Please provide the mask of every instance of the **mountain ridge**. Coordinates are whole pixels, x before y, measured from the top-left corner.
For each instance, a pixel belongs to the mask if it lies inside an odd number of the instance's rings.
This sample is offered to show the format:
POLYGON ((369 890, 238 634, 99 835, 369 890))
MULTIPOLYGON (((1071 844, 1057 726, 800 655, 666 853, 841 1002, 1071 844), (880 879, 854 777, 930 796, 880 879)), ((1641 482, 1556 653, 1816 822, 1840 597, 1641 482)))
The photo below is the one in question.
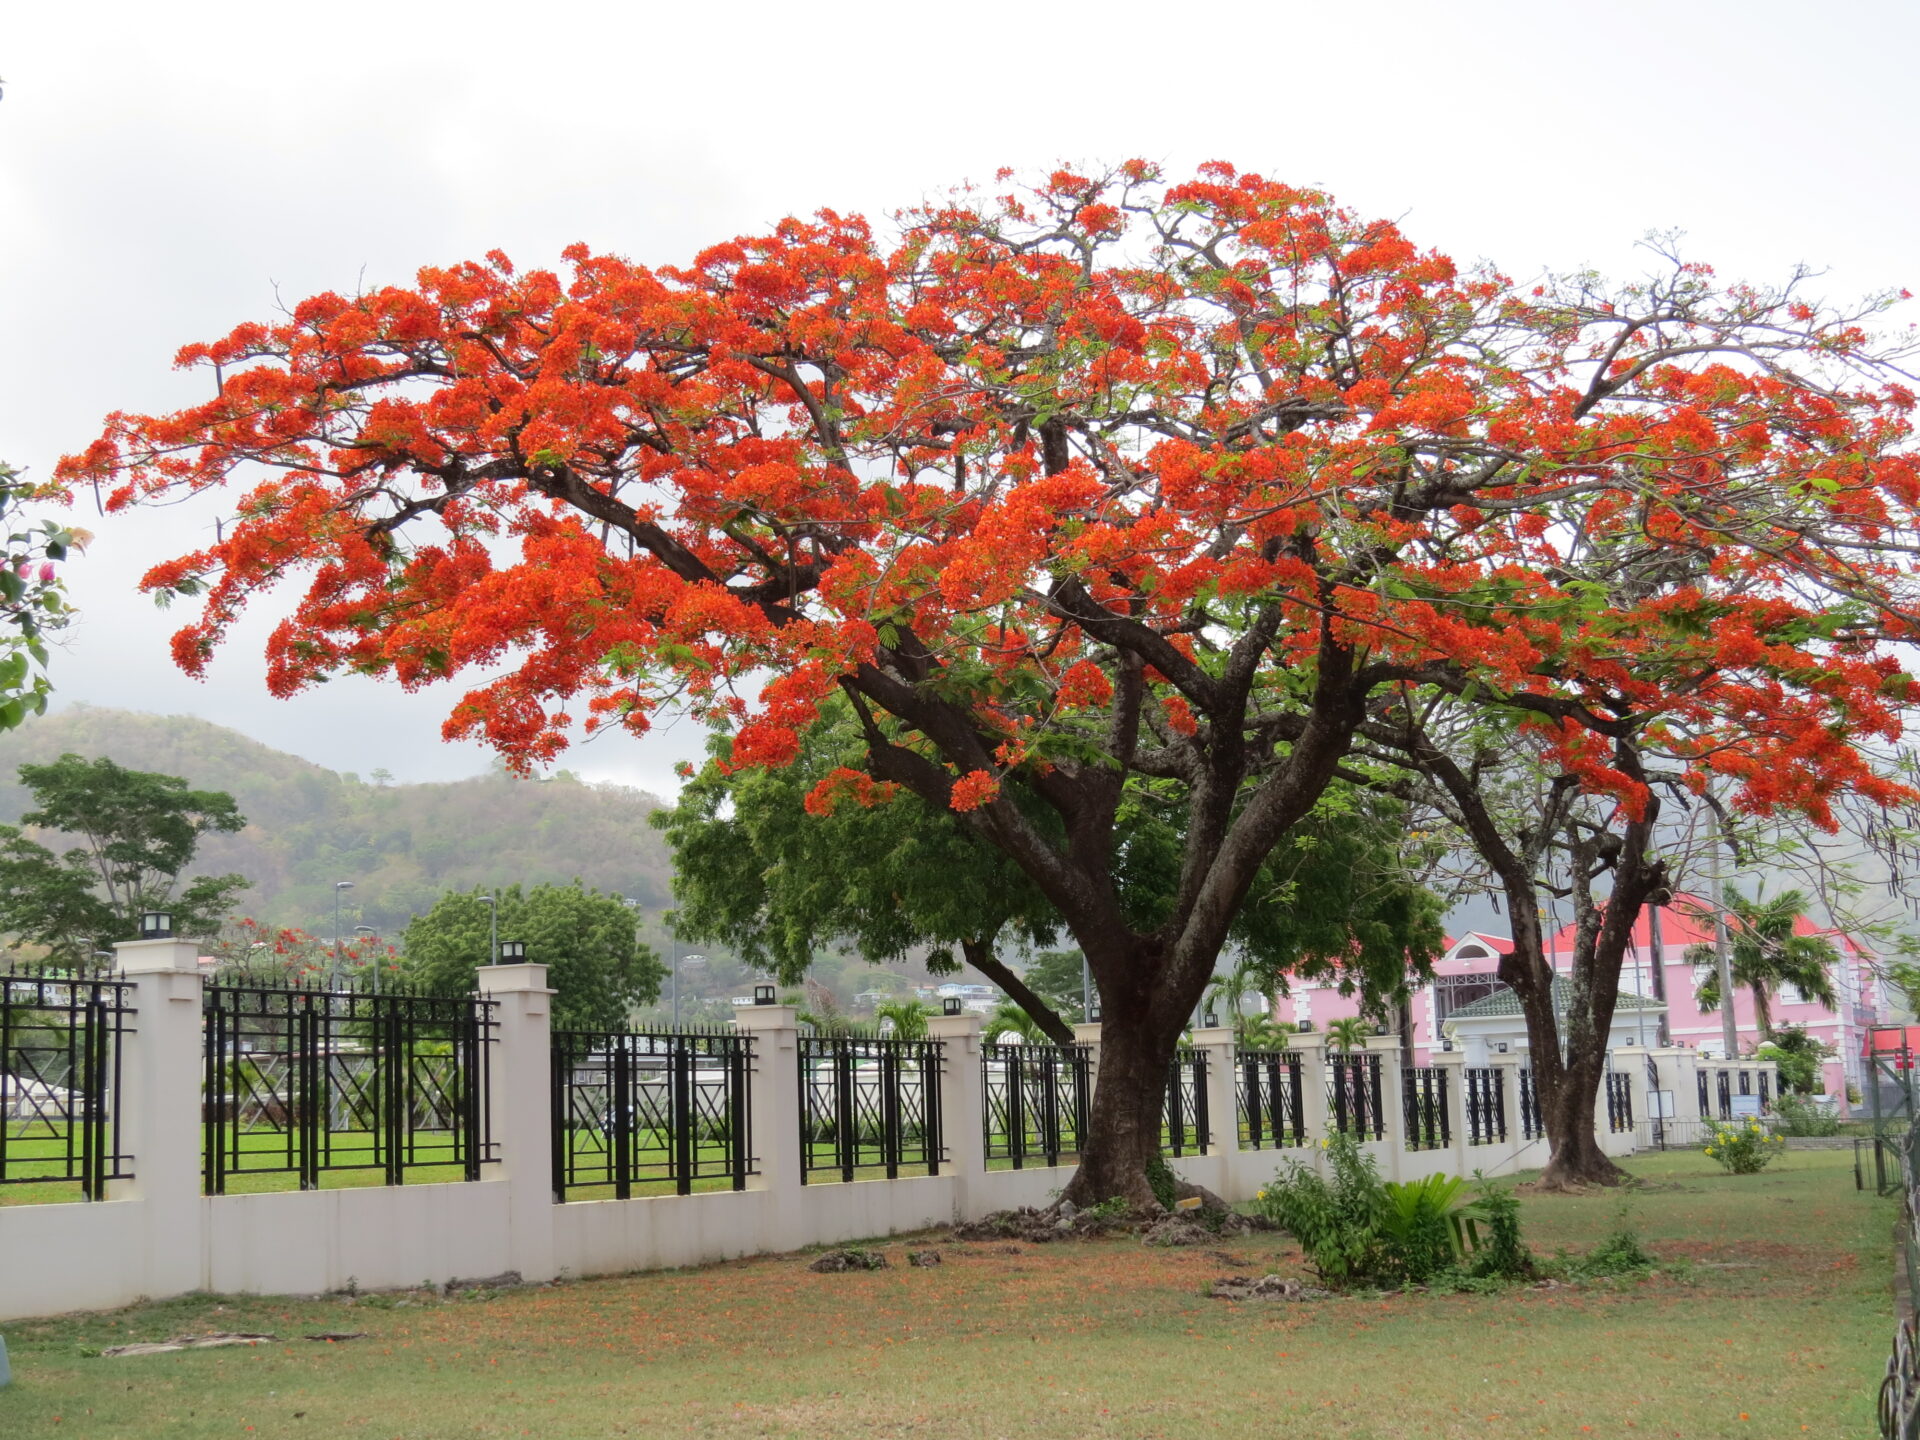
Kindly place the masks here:
POLYGON ((646 817, 665 802, 649 793, 611 784, 590 784, 564 771, 549 779, 517 779, 501 771, 457 781, 386 783, 332 770, 201 718, 75 704, 0 735, 0 823, 16 824, 32 800, 16 773, 22 763, 45 763, 67 753, 109 758, 128 768, 179 775, 194 787, 231 793, 249 824, 239 834, 207 836, 190 873, 240 873, 251 881, 240 911, 266 921, 332 934, 335 881, 354 882, 341 896, 341 926, 371 925, 390 937, 450 888, 571 882, 630 897, 652 916, 671 906, 669 851, 646 817))

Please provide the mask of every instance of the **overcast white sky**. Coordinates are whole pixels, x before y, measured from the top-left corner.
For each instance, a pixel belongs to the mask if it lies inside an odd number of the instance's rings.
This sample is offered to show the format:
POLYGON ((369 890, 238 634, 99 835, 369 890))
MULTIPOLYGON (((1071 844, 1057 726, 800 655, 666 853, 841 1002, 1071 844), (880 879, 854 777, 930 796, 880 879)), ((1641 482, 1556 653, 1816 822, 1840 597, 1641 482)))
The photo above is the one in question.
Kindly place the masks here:
MULTIPOLYGON (((1210 157, 1330 189, 1348 205, 1401 219, 1415 240, 1524 275, 1545 267, 1633 268, 1633 242, 1648 229, 1684 228, 1690 251, 1730 274, 1772 279, 1802 259, 1827 268, 1830 294, 1917 283, 1920 7, 1910 3, 1497 3, 1487 0, 1127 5, 979 0, 969 5, 546 3, 64 3, 0 10, 0 455, 39 474, 91 438, 108 409, 164 409, 196 397, 202 380, 170 371, 174 350, 316 290, 408 281, 417 267, 504 249, 522 265, 549 264, 574 239, 650 262, 677 262, 705 243, 823 205, 877 215, 993 169, 1150 156, 1180 168, 1210 157)), ((344 680, 286 702, 265 695, 258 623, 196 684, 167 660, 171 619, 133 589, 146 566, 198 543, 212 506, 85 523, 100 537, 70 578, 85 619, 56 663, 60 699, 201 715, 331 767, 421 780, 474 774, 488 757, 438 738, 454 694, 344 680)), ((572 752, 566 766, 668 792, 673 761, 699 747, 687 726, 640 744, 616 739, 572 752)))

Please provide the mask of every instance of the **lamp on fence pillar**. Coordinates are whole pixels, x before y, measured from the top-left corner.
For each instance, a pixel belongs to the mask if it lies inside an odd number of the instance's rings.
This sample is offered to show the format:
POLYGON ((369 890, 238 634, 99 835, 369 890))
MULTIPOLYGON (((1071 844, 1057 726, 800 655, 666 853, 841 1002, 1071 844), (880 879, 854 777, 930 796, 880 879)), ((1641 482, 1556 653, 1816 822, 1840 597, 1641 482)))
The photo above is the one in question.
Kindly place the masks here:
POLYGON ((943 1002, 943 1014, 947 1016, 956 1016, 962 1013, 962 1001, 957 997, 944 997, 943 1002))
POLYGON ((169 912, 151 911, 140 914, 140 939, 163 939, 171 937, 173 930, 173 917, 169 912))
POLYGON ((759 984, 754 986, 753 993, 753 1001, 756 1006, 770 1006, 776 1003, 776 991, 775 986, 768 984, 759 984))
POLYGON ((1087 1023, 1094 1024, 1101 1023, 1101 1004, 1099 999, 1096 995, 1091 1000, 1086 1009, 1087 1023))
POLYGON ((525 942, 512 940, 501 942, 499 949, 500 964, 516 964, 525 963, 527 955, 525 942))
POLYGON ((1218 1018, 1216 1014, 1212 1012, 1206 1012, 1202 1018, 1203 1028, 1218 1028, 1218 1018))

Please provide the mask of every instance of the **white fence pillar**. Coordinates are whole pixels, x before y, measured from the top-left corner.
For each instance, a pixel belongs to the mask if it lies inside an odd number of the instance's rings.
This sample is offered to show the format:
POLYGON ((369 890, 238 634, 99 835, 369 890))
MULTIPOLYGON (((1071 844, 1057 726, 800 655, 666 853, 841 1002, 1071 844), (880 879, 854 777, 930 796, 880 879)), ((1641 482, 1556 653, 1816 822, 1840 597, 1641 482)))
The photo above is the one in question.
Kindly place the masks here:
POLYGON ((749 1189, 775 1192, 770 1239, 772 1250, 793 1250, 808 1242, 801 1210, 802 1179, 801 1130, 802 1103, 796 1010, 789 1005, 741 1006, 734 1011, 734 1029, 752 1037, 753 1057, 749 1094, 750 1124, 758 1174, 749 1178, 749 1189))
POLYGON ((1325 1171, 1321 1143, 1331 1135, 1328 1099, 1328 1077, 1325 1053, 1325 1035, 1318 1032, 1302 1032, 1290 1037, 1287 1049, 1301 1057, 1300 1080, 1303 1149, 1316 1169, 1325 1171))
POLYGON ((134 985, 130 1031, 122 1038, 121 1087, 111 1100, 119 1109, 122 1148, 132 1159, 133 1179, 111 1187, 111 1197, 143 1201, 143 1273, 137 1292, 161 1298, 200 1289, 207 1283, 207 1238, 201 1201, 202 1053, 202 981, 196 942, 170 938, 117 943, 117 966, 134 985))
POLYGON ((1383 1178, 1397 1180, 1401 1178, 1407 1155, 1404 1117, 1405 1111, 1402 1088, 1401 1041, 1396 1035, 1376 1035, 1365 1038, 1364 1051, 1378 1059, 1381 1071, 1381 1105, 1383 1112, 1379 1117, 1381 1136, 1375 1152, 1383 1178))
POLYGON ((552 1102, 551 990, 547 985, 547 967, 538 963, 481 967, 477 972, 479 994, 494 1003, 495 1045, 489 1060, 489 1122, 498 1157, 497 1173, 509 1188, 509 1269, 518 1271, 527 1282, 543 1282, 555 1276, 552 1102))
POLYGON ((982 1035, 984 1018, 975 1012, 930 1017, 927 1022, 929 1038, 941 1043, 942 1055, 939 1090, 942 1141, 946 1154, 940 1173, 954 1175, 959 1182, 956 1220, 977 1219, 993 1208, 987 1200, 985 1186, 986 1164, 982 1035))
POLYGON ((1473 1167, 1468 1120, 1465 1054, 1459 1051, 1443 1052, 1432 1055, 1432 1067, 1446 1072, 1446 1101, 1449 1144, 1446 1151, 1452 1158, 1452 1174, 1470 1175, 1473 1167))

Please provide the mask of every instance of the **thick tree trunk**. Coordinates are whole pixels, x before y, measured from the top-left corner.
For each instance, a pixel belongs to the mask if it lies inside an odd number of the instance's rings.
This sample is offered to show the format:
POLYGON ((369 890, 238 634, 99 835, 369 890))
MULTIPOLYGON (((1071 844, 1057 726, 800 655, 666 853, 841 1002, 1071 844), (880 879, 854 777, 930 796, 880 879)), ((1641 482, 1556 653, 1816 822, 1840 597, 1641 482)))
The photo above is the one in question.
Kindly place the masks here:
POLYGON ((1551 1154, 1539 1183, 1546 1189, 1568 1189, 1588 1185, 1618 1185, 1628 1177, 1600 1148, 1596 1122, 1596 1109, 1603 1076, 1604 1055, 1575 1057, 1561 1075, 1553 1093, 1541 1093, 1542 1116, 1549 1138, 1551 1154))
POLYGON ((1120 1197, 1139 1209, 1153 1209, 1159 1204, 1146 1178, 1147 1163, 1160 1149, 1163 1111, 1168 1077, 1183 1025, 1178 1011, 1170 1022, 1143 1004, 1103 1010, 1098 1073, 1079 1169, 1061 1196, 1082 1208, 1120 1197))

